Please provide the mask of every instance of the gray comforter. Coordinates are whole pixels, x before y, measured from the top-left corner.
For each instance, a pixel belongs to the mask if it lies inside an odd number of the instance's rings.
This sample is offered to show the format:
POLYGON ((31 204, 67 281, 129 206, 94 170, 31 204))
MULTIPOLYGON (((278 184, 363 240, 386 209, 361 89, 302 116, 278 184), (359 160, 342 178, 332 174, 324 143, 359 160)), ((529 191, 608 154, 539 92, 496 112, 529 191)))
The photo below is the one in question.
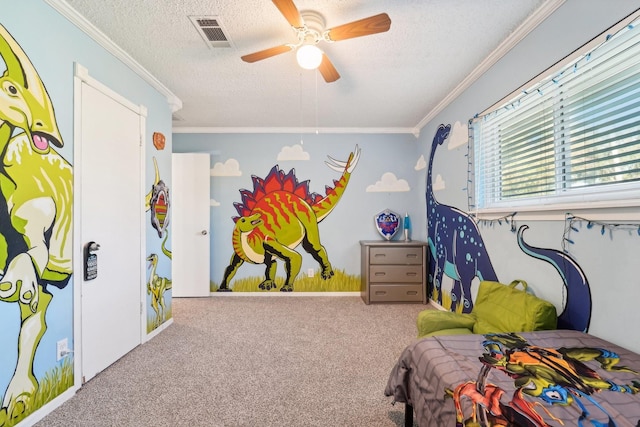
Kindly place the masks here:
POLYGON ((471 421, 483 426, 503 425, 526 426, 640 426, 640 355, 591 335, 576 331, 558 330, 512 334, 440 336, 418 340, 405 349, 390 374, 385 393, 396 401, 413 406, 417 422, 421 427, 434 426, 462 426, 471 421))

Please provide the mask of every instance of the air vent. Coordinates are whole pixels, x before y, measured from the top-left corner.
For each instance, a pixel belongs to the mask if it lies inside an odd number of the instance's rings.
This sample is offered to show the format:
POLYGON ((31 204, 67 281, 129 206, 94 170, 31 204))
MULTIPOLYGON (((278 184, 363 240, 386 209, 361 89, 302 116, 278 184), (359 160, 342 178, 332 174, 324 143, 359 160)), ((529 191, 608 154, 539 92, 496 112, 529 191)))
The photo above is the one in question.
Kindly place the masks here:
POLYGON ((232 46, 231 41, 225 33, 224 28, 218 16, 188 16, 207 45, 211 48, 226 48, 232 46))

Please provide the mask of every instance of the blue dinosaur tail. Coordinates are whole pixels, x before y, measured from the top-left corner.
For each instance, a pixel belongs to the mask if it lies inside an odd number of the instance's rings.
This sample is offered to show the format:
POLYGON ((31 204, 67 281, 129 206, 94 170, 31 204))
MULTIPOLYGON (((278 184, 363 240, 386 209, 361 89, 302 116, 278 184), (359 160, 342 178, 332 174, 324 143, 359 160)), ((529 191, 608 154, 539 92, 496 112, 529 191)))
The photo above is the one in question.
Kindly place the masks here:
POLYGON ((570 329, 587 332, 589 326, 591 314, 592 303, 589 283, 584 273, 578 264, 569 256, 561 251, 545 248, 539 248, 531 246, 523 240, 523 232, 530 227, 526 225, 522 225, 518 230, 517 236, 518 244, 524 253, 532 257, 548 262, 557 270, 561 277, 566 291, 566 299, 564 309, 558 318, 558 329, 570 329))

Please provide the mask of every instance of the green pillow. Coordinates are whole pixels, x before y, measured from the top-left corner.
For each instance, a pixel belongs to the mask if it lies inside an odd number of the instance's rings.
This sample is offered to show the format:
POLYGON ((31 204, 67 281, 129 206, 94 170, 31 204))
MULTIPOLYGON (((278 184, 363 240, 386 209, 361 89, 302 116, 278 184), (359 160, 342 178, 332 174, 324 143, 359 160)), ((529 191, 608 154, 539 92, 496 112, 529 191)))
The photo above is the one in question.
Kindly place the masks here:
POLYGON ((418 338, 436 332, 447 329, 456 329, 461 328, 471 330, 475 322, 475 317, 471 314, 465 314, 439 310, 430 310, 422 310, 417 317, 418 338))
POLYGON ((497 282, 481 281, 472 313, 478 319, 473 328, 473 333, 478 334, 505 332, 520 332, 557 329, 557 317, 556 310, 554 305, 522 290, 516 289, 517 285, 521 283, 526 290, 527 285, 525 281, 515 280, 509 286, 497 282))

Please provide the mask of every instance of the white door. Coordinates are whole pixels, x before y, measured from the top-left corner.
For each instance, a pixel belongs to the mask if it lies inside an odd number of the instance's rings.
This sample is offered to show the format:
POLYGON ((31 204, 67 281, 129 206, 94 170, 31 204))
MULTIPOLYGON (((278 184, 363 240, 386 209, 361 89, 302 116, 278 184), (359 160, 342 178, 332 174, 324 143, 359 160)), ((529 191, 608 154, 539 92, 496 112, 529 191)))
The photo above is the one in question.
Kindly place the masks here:
POLYGON ((201 297, 210 295, 210 258, 209 222, 210 218, 210 155, 201 153, 173 153, 172 158, 172 187, 171 191, 172 203, 172 297, 201 297))
POLYGON ((97 278, 85 281, 84 270, 76 274, 77 286, 81 286, 81 363, 83 380, 87 381, 141 343, 141 296, 142 234, 143 202, 141 158, 141 137, 144 121, 139 113, 133 110, 130 103, 104 87, 94 87, 84 81, 80 85, 80 126, 75 143, 81 152, 79 159, 76 163, 81 169, 80 197, 76 199, 80 204, 80 242, 83 246, 92 241, 100 245, 97 255, 97 278))

